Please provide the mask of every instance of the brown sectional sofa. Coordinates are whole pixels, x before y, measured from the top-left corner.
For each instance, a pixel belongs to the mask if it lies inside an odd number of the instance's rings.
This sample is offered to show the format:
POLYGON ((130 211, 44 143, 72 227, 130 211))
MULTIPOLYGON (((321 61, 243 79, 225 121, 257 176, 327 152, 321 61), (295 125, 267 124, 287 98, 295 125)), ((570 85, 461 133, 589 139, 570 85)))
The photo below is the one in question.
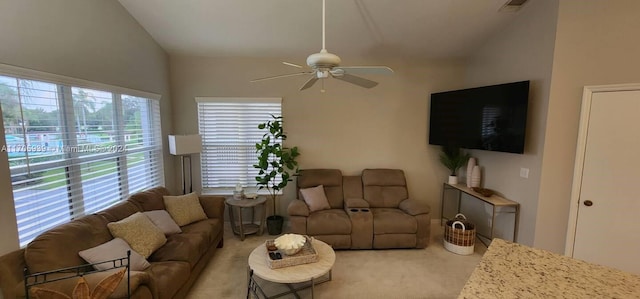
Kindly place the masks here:
MULTIPOLYGON (((339 169, 308 169, 301 170, 297 180, 297 190, 322 185, 331 208, 310 213, 308 205, 302 199, 292 201, 288 208, 291 228, 294 233, 310 235, 331 245, 336 249, 369 249, 406 248, 424 248, 428 245, 430 237, 430 208, 425 202, 409 199, 404 172, 397 169, 365 169, 360 176, 343 176, 339 169)), ((303 198, 299 191, 298 197, 303 198)))
MULTIPOLYGON (((24 298, 23 270, 26 266, 31 273, 81 265, 86 263, 77 252, 105 243, 113 238, 107 227, 107 223, 123 219, 137 212, 164 209, 163 195, 169 195, 168 189, 159 187, 132 195, 129 199, 99 213, 86 216, 54 228, 42 234, 24 248, 0 257, 0 286, 4 298, 24 298)), ((223 246, 223 233, 224 197, 200 196, 199 200, 208 218, 182 227, 182 233, 168 236, 166 243, 152 254, 148 259, 151 265, 145 271, 131 271, 131 298, 183 298, 218 248, 223 246)), ((76 279, 48 285, 70 292, 76 279)), ((85 275, 89 283, 96 283, 110 273, 104 272, 85 275)), ((125 283, 121 283, 119 287, 110 298, 123 298, 126 293, 125 283)))

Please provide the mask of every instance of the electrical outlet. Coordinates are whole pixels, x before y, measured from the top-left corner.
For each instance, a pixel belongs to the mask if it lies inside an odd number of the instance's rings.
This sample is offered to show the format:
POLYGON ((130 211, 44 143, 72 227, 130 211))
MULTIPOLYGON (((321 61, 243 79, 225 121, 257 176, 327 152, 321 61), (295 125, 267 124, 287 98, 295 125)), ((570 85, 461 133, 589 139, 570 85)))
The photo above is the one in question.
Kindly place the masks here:
POLYGON ((528 178, 529 174, 529 169, 527 168, 520 168, 520 177, 524 178, 528 178))

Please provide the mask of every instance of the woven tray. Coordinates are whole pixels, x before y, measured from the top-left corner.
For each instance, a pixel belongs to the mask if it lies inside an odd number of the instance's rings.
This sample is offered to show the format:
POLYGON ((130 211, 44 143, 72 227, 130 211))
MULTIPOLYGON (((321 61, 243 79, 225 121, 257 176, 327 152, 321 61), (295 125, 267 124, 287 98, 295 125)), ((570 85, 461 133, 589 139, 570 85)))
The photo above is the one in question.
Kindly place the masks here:
MULTIPOLYGON (((294 255, 285 255, 281 251, 282 259, 274 260, 271 259, 268 254, 269 251, 267 249, 266 255, 267 263, 270 268, 274 269, 304 264, 316 262, 318 261, 318 255, 316 251, 312 245, 312 239, 307 236, 305 236, 307 240, 304 246, 299 252, 294 255)), ((274 240, 267 240, 264 245, 267 247, 274 244, 274 240)))

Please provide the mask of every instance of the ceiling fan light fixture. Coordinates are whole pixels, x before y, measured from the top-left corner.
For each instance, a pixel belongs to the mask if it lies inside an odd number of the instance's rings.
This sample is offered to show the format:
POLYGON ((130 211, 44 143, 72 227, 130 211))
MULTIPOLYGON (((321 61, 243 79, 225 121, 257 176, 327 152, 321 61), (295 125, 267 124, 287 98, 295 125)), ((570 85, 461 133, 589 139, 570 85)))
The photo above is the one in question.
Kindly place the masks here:
POLYGON ((317 78, 318 78, 322 79, 330 77, 329 76, 329 70, 319 70, 316 72, 317 78))

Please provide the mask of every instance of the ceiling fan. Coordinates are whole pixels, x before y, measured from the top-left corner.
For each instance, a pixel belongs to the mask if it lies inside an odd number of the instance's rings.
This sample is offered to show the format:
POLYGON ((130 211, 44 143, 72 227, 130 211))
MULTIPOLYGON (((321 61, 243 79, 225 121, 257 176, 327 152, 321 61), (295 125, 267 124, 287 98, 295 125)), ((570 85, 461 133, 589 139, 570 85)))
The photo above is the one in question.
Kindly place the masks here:
MULTIPOLYGON (((393 74, 393 70, 385 66, 340 66, 341 60, 337 55, 328 52, 325 47, 325 0, 322 1, 322 48, 320 52, 309 55, 306 62, 310 69, 294 63, 286 62, 281 62, 286 65, 306 70, 296 73, 273 76, 251 80, 250 82, 255 82, 280 78, 304 75, 312 75, 300 89, 301 91, 310 88, 319 80, 331 77, 340 80, 366 88, 371 88, 377 86, 377 82, 354 75, 355 74, 393 74)), ((320 91, 324 92, 324 88, 320 91)))

